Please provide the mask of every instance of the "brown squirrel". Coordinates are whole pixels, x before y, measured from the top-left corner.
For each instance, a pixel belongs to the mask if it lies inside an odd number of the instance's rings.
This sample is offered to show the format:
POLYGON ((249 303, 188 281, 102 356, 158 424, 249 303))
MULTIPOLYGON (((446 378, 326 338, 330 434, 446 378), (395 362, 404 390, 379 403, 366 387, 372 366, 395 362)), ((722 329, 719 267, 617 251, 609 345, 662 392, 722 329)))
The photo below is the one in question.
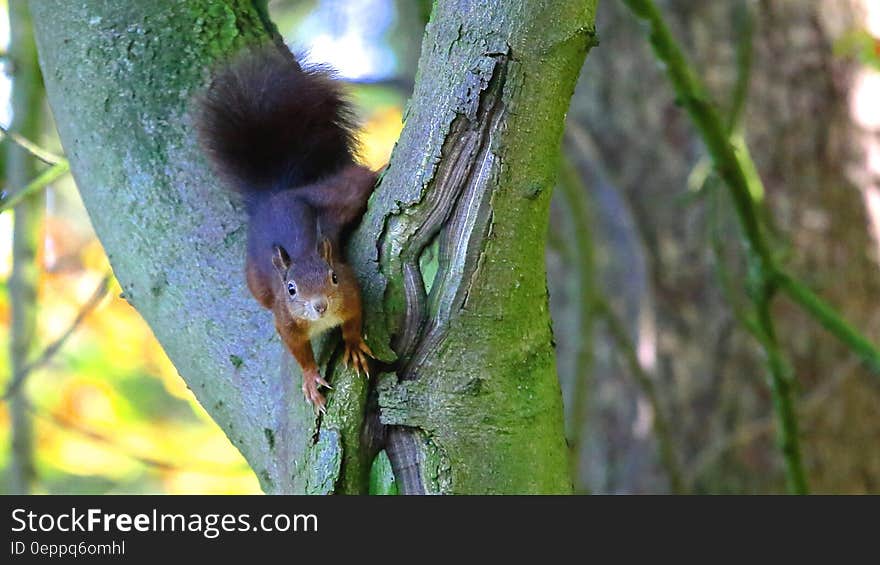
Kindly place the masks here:
POLYGON ((309 338, 341 324, 345 346, 344 363, 369 376, 368 357, 374 356, 362 337, 362 309, 359 285, 351 268, 342 261, 342 243, 348 229, 361 218, 376 180, 376 173, 356 163, 354 152, 354 128, 351 109, 339 86, 324 68, 304 68, 288 50, 272 45, 247 52, 216 75, 211 86, 197 101, 196 123, 200 142, 226 184, 243 196, 248 215, 246 282, 257 302, 273 312, 277 331, 303 371, 302 392, 316 410, 325 411, 325 400, 318 386, 331 387, 318 371, 309 338))

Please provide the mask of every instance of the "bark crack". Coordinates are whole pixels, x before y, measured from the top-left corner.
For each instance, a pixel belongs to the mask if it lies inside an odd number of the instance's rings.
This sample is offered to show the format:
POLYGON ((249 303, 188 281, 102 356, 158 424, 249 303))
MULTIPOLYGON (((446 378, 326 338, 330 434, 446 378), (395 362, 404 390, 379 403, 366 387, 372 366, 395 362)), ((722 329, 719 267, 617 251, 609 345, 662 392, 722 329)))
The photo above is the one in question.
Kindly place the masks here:
POLYGON ((450 322, 456 312, 461 309, 476 279, 475 275, 483 253, 482 244, 489 228, 492 215, 489 203, 493 190, 497 159, 492 150, 493 135, 501 125, 504 114, 503 91, 506 75, 507 56, 492 55, 496 63, 491 77, 481 95, 477 113, 474 120, 465 122, 469 127, 457 138, 449 137, 450 142, 466 149, 443 162, 437 176, 441 189, 445 191, 444 181, 453 181, 456 198, 451 203, 451 209, 445 213, 447 221, 443 223, 439 249, 439 267, 428 299, 430 315, 419 320, 418 338, 409 348, 412 354, 404 358, 404 365, 400 375, 402 381, 416 378, 420 366, 444 339, 450 322), (457 157, 467 154, 467 160, 463 162, 457 157))
MULTIPOLYGON (((419 461, 420 445, 431 440, 429 414, 425 407, 427 391, 423 386, 407 386, 418 378, 419 370, 445 338, 451 321, 463 308, 474 284, 482 261, 485 237, 491 230, 492 213, 490 204, 500 163, 493 150, 494 137, 503 125, 505 113, 504 94, 510 50, 505 53, 484 53, 482 64, 489 60, 487 76, 477 77, 479 89, 469 85, 461 98, 461 106, 451 123, 440 153, 441 158, 420 202, 387 218, 385 235, 398 236, 391 246, 400 262, 403 305, 402 319, 392 343, 401 363, 395 380, 380 389, 381 422, 390 425, 387 449, 395 473, 405 493, 425 493, 425 471, 419 461), (426 290, 419 262, 422 253, 439 236, 438 269, 429 294, 426 290)), ((437 484, 445 484, 443 477, 437 477, 437 484)), ((442 446, 435 445, 436 451, 442 454, 442 446)))

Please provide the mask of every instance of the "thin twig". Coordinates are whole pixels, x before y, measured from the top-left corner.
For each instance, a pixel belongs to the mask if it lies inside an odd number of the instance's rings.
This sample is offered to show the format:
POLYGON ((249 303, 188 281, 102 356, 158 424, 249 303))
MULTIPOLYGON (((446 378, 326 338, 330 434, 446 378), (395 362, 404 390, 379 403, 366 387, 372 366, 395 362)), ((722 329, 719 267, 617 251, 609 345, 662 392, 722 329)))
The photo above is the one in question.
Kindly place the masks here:
POLYGON ((48 363, 52 358, 65 344, 85 319, 100 303, 108 291, 112 273, 107 273, 101 280, 89 300, 82 306, 77 315, 65 331, 54 341, 46 347, 40 355, 15 374, 7 387, 1 400, 7 400, 15 394, 25 381, 29 374, 48 363))
MULTIPOLYGON (((775 421, 773 417, 763 417, 742 425, 736 430, 723 437, 713 445, 700 452, 688 466, 688 484, 694 485, 704 470, 733 449, 747 445, 761 437, 772 432, 775 421)), ((858 374, 850 367, 837 372, 838 376, 823 383, 799 402, 798 411, 803 415, 807 415, 822 409, 833 394, 840 389, 841 385, 858 374)))
POLYGON ((832 334, 836 335, 839 339, 862 358, 873 372, 880 373, 880 352, 873 344, 846 322, 840 314, 802 283, 783 271, 778 271, 776 275, 776 281, 780 289, 792 300, 799 305, 832 334))
POLYGON ((585 184, 571 160, 564 156, 560 175, 559 188, 567 216, 569 230, 565 239, 565 251, 572 269, 574 286, 570 298, 578 306, 576 310, 578 331, 573 350, 574 363, 573 422, 571 435, 573 474, 577 472, 583 449, 584 429, 589 418, 589 397, 593 394, 592 377, 594 356, 593 351, 593 307, 596 300, 595 253, 587 206, 588 193, 585 184))
POLYGON ((654 381, 644 368, 638 358, 634 345, 629 336, 624 324, 605 300, 597 297, 595 312, 605 320, 610 334, 636 383, 649 402, 653 411, 653 426, 657 440, 661 462, 668 476, 671 491, 676 494, 684 494, 686 490, 683 471, 675 450, 668 419, 656 389, 654 381))
POLYGON ((39 175, 32 181, 22 189, 10 195, 5 190, 0 196, 0 213, 15 207, 20 201, 32 194, 44 188, 65 174, 70 170, 68 161, 64 160, 54 165, 39 175))
MULTIPOLYGON (((661 402, 652 378, 645 371, 640 362, 623 323, 618 319, 593 279, 587 289, 581 288, 582 300, 590 302, 581 304, 581 315, 591 318, 605 318, 620 355, 634 377, 636 384, 647 399, 654 412, 652 429, 657 441, 661 465, 666 473, 671 492, 679 494, 686 492, 686 487, 682 480, 683 472, 675 452, 669 419, 661 402)), ((570 121, 567 125, 566 136, 585 162, 591 165, 576 172, 586 176, 586 182, 580 176, 576 179, 582 185, 587 184, 599 187, 608 185, 607 175, 602 169, 596 148, 587 131, 576 121, 570 121)), ((583 222, 592 246, 592 235, 589 229, 589 219, 584 213, 577 216, 572 215, 573 219, 583 222)), ((583 193, 582 198, 589 198, 585 188, 580 188, 583 193)), ((641 238, 645 235, 636 229, 641 238)), ((589 257, 590 263, 594 262, 594 257, 589 257)))
MULTIPOLYGON (((44 201, 40 193, 21 202, 13 218, 12 267, 8 283, 10 305, 9 346, 9 364, 11 375, 26 365, 34 343, 38 311, 37 290, 41 268, 36 258, 44 238, 41 227, 45 213, 44 201)), ((32 22, 26 2, 7 2, 9 27, 11 31, 9 39, 10 68, 11 90, 8 98, 12 111, 11 129, 27 137, 37 137, 44 122, 42 108, 45 97, 32 31, 32 22)), ((8 489, 11 493, 29 494, 38 478, 34 454, 35 445, 32 420, 26 409, 27 397, 23 389, 9 401, 10 448, 5 473, 8 479, 8 489)), ((8 143, 4 162, 5 186, 19 188, 25 186, 37 173, 36 164, 30 154, 8 143)))
POLYGON ((0 133, 14 143, 27 151, 33 156, 39 160, 49 165, 54 165, 65 161, 64 157, 55 154, 42 148, 38 145, 16 132, 11 131, 7 128, 0 126, 0 133))
POLYGON ((86 427, 58 413, 37 407, 32 404, 28 404, 28 409, 33 415, 46 421, 66 431, 73 433, 100 444, 119 454, 134 460, 143 465, 156 471, 191 472, 221 476, 226 476, 237 474, 239 470, 232 468, 222 468, 206 463, 200 463, 196 466, 185 466, 138 453, 109 436, 95 430, 86 427))
MULTIPOLYGON (((730 135, 737 134, 739 138, 742 132, 738 131, 742 125, 741 118, 747 102, 752 73, 753 53, 753 41, 754 23, 748 0, 740 0, 733 9, 733 16, 736 46, 736 78, 734 84, 729 107, 727 111, 726 126, 730 135)), ((703 155, 689 173, 687 183, 690 190, 694 192, 701 192, 709 179, 712 169, 710 157, 703 155)))

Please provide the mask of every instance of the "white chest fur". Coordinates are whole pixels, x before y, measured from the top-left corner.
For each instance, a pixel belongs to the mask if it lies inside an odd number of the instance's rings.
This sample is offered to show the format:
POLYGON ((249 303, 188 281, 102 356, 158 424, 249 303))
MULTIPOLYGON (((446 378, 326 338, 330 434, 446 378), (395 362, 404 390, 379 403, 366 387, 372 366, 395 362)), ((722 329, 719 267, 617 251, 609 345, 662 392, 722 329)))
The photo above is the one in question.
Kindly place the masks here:
POLYGON ((343 320, 339 317, 335 315, 329 315, 321 318, 310 323, 309 328, 309 338, 310 338, 320 335, 328 330, 333 328, 342 324, 343 320))

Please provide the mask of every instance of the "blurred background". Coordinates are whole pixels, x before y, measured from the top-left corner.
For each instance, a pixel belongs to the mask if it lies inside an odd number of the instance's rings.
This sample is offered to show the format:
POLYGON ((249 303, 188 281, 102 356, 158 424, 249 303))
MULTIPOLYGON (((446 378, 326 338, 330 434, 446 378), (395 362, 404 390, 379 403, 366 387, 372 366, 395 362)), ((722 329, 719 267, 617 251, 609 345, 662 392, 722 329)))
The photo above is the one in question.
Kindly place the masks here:
MULTIPOLYGON (((578 493, 692 492, 731 493, 782 492, 785 487, 764 363, 757 342, 742 328, 741 317, 748 300, 742 245, 731 207, 686 116, 678 107, 640 27, 616 0, 601 1, 598 22, 601 45, 589 54, 569 115, 547 254, 548 276, 574 481, 578 493)), ((240 455, 201 408, 112 278, 104 285, 110 267, 69 174, 61 173, 46 189, 31 231, 36 245, 33 299, 10 283, 14 268, 27 269, 28 255, 14 252, 12 211, 0 211, 0 381, 5 391, 17 380, 18 410, 0 402, 0 490, 45 493, 259 493, 258 483, 240 455), (12 301, 32 301, 36 326, 24 346, 12 343, 12 301), (9 352, 19 346, 26 350, 25 377, 16 378, 9 352)), ((878 240, 880 236, 880 4, 871 0, 722 0, 706 3, 671 0, 658 2, 725 115, 747 141, 767 190, 762 202, 784 263, 877 343, 880 339, 878 240)), ((384 165, 399 134, 404 107, 413 85, 422 34, 432 4, 425 0, 272 0, 270 14, 293 49, 335 67, 350 86, 363 118, 362 157, 374 169, 384 165)), ((797 399, 806 468, 814 491, 855 493, 880 491, 880 380, 793 306, 780 299, 776 311, 781 339, 799 386, 797 399)), ((39 88, 24 105, 14 104, 10 80, 0 76, 0 124, 9 127, 16 108, 42 117, 31 140, 47 151, 46 162, 63 153, 39 88)), ((19 0, 1 1, 0 34, 6 71, 15 59, 19 0)), ((14 195, 24 184, 12 161, 18 146, 4 135, 0 155, 4 191, 14 195)), ((58 165, 40 164, 34 172, 43 173, 58 165)))

